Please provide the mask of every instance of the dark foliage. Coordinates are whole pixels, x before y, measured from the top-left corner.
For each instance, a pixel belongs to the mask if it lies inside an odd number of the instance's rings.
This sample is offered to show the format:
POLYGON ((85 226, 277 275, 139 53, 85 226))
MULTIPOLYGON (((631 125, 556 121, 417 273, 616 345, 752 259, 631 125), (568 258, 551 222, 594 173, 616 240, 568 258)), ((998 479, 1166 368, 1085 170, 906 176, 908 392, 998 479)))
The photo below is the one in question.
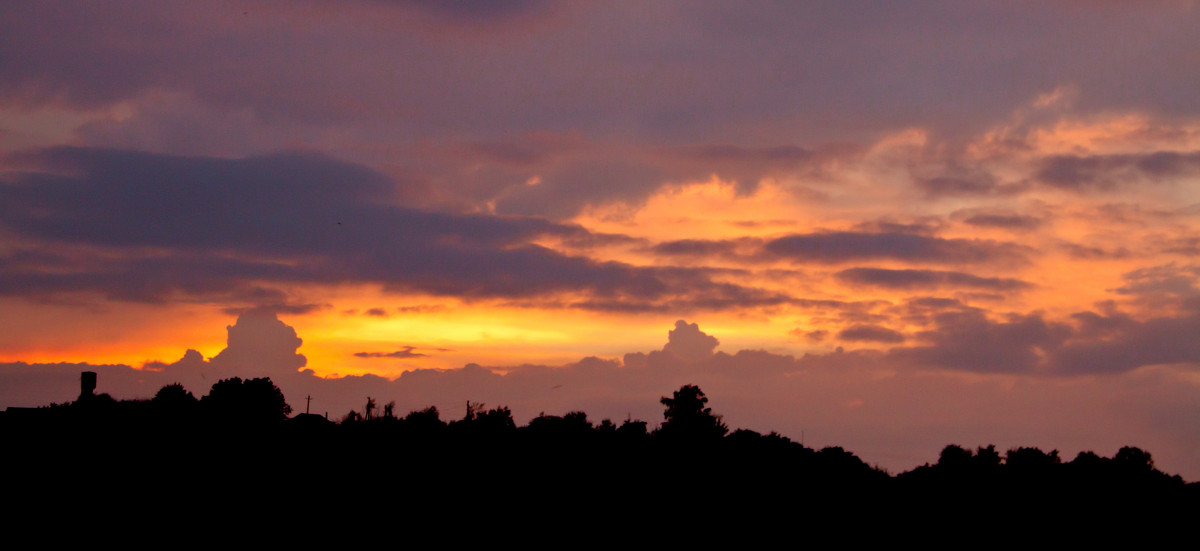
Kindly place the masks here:
POLYGON ((513 522, 519 511, 535 511, 568 527, 612 511, 673 525, 707 527, 719 522, 786 526, 800 518, 817 523, 818 529, 848 528, 850 522, 936 520, 968 530, 1025 522, 1044 527, 1046 519, 1159 516, 1164 519, 1196 511, 1198 488, 1157 470, 1149 453, 1134 447, 1122 448, 1110 459, 1088 451, 1065 463, 1056 451, 1017 447, 1001 454, 992 445, 972 450, 955 445, 945 446, 936 462, 893 477, 840 447, 809 448, 778 434, 741 429, 730 432, 699 387, 687 385, 662 400, 665 422, 654 432, 639 420, 592 422, 582 410, 558 416, 544 413, 518 428, 509 409, 468 402, 464 416, 447 424, 433 406, 396 417, 390 407, 346 416, 340 424, 305 413, 282 423, 290 408, 270 379, 220 380, 199 402, 179 385, 166 386, 151 400, 117 401, 103 394, 86 396, 74 403, 0 415, 0 442, 9 452, 1 460, 8 472, 36 478, 55 495, 73 495, 84 486, 92 493, 179 499, 161 494, 171 481, 187 482, 229 506, 246 506, 290 491, 306 498, 321 496, 321 503, 364 503, 366 510, 425 515, 430 527, 441 525, 428 514, 459 510, 465 501, 471 511, 486 509, 513 522))
POLYGON ((683 440, 700 440, 721 438, 728 432, 728 428, 722 420, 721 416, 713 414, 711 408, 706 407, 708 399, 698 387, 693 385, 686 385, 673 393, 672 398, 664 397, 659 401, 667 408, 664 412, 664 422, 655 434, 664 438, 683 440))
POLYGON ((215 419, 249 425, 256 425, 276 423, 285 420, 292 410, 280 389, 268 378, 259 378, 244 380, 236 377, 215 382, 208 394, 201 399, 201 406, 215 419))

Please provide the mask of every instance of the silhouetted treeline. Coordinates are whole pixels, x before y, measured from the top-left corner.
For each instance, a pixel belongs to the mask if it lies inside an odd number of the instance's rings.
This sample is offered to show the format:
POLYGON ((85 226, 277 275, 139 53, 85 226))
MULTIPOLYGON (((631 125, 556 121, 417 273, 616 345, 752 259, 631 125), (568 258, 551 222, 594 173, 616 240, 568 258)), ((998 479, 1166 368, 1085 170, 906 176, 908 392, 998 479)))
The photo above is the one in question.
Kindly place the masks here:
POLYGON ((628 512, 677 519, 703 513, 702 503, 723 508, 729 519, 741 515, 781 521, 798 514, 829 516, 846 507, 848 514, 904 518, 926 511, 976 521, 1021 511, 1035 516, 1135 510, 1196 511, 1199 489, 1157 469, 1149 453, 1127 446, 1110 458, 1085 451, 1069 461, 1033 447, 1000 452, 990 445, 973 450, 947 445, 936 462, 893 476, 839 447, 809 448, 778 434, 729 428, 698 387, 688 385, 661 399, 665 416, 656 429, 643 420, 593 420, 580 410, 560 416, 543 414, 518 427, 509 409, 468 402, 463 417, 447 419, 434 406, 401 414, 368 398, 362 411, 351 412, 337 422, 307 413, 288 418, 291 408, 270 379, 232 379, 219 381, 200 399, 178 385, 165 386, 151 400, 117 400, 85 391, 78 401, 33 409, 11 409, 0 416, 0 443, 5 446, 4 469, 34 477, 52 494, 82 489, 114 495, 161 495, 164 483, 214 490, 226 500, 243 504, 262 495, 292 496, 303 503, 315 496, 344 500, 415 500, 435 509, 461 506, 463 500, 492 507, 617 507, 628 512))

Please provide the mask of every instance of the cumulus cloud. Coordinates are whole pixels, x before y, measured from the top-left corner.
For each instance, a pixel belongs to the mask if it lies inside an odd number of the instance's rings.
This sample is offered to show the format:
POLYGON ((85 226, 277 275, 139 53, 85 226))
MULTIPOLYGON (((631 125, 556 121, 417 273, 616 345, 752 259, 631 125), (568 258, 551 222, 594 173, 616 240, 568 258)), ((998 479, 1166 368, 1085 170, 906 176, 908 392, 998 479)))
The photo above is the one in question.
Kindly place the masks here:
MULTIPOLYGON (((303 343, 292 327, 279 320, 273 311, 263 308, 246 311, 238 317, 234 325, 227 326, 228 335, 226 347, 208 362, 220 372, 245 374, 254 377, 268 376, 278 378, 294 375, 307 365, 307 359, 297 351, 303 343)), ((189 358, 186 354, 182 362, 188 362, 189 358)))
POLYGON ((668 333, 668 341, 663 350, 688 361, 696 361, 706 359, 712 356, 719 343, 718 339, 701 331, 696 323, 689 324, 683 320, 678 320, 675 324, 675 328, 668 333))

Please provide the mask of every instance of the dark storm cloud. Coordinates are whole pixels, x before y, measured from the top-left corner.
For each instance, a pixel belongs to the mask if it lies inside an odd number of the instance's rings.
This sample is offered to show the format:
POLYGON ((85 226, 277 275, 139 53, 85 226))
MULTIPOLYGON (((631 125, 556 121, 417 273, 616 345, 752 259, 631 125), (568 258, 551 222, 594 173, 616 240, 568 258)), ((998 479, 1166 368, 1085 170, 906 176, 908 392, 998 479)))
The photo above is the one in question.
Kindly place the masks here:
POLYGON ((392 186, 388 179, 369 169, 317 155, 296 153, 238 159, 173 157, 134 152, 77 148, 56 148, 14 156, 12 161, 42 170, 8 175, 10 182, 0 188, 0 228, 36 245, 1 256, 5 294, 46 294, 70 290, 97 291, 120 300, 163 301, 175 295, 222 295, 263 282, 376 282, 388 289, 480 298, 531 298, 559 292, 580 292, 601 301, 627 300, 643 304, 670 302, 733 306, 738 300, 781 301, 756 290, 712 281, 705 272, 681 268, 641 267, 568 256, 529 242, 540 237, 555 237, 565 241, 607 241, 577 226, 557 224, 542 219, 433 212, 375 201, 387 198, 392 186))
POLYGON ((922 263, 947 264, 962 264, 985 263, 1003 260, 1021 262, 1025 260, 1028 250, 1024 247, 1009 243, 975 239, 949 239, 905 233, 872 233, 844 231, 790 235, 769 241, 763 246, 766 253, 777 258, 803 262, 808 261, 830 263, 877 259, 888 259, 922 263))
POLYGON ((1011 278, 983 277, 961 272, 928 270, 865 268, 852 268, 835 273, 836 278, 849 283, 896 289, 926 289, 944 287, 954 287, 984 289, 1004 291, 1022 290, 1032 287, 1030 283, 1011 278))
POLYGON ((1105 189, 1144 181, 1157 182, 1200 172, 1200 152, 1186 152, 1159 151, 1154 153, 1083 156, 1055 156, 1044 159, 1035 173, 1035 179, 1055 187, 1076 190, 1091 189, 1105 189))

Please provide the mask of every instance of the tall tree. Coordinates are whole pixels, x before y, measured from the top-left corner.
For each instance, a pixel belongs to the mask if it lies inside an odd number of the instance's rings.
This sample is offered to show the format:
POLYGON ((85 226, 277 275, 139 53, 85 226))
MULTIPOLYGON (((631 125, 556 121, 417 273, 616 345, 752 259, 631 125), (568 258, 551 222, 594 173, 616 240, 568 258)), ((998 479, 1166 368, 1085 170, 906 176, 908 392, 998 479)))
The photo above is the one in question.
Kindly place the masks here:
POLYGON ((706 407, 708 399, 698 386, 686 385, 673 393, 672 397, 663 397, 660 401, 666 408, 664 415, 665 421, 658 431, 662 436, 674 438, 721 438, 728 432, 728 428, 720 415, 713 415, 711 408, 706 407))

